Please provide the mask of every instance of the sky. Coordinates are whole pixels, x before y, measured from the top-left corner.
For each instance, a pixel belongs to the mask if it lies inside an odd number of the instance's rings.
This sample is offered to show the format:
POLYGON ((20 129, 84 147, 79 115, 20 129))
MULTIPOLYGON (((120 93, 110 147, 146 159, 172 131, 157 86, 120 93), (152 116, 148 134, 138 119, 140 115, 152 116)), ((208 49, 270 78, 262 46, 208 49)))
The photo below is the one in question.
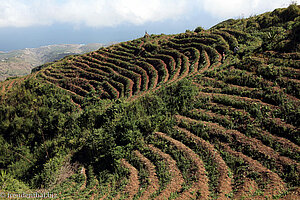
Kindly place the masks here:
POLYGON ((53 44, 78 44, 122 42, 142 37, 146 31, 150 34, 172 34, 184 32, 187 30, 193 30, 199 26, 207 29, 220 22, 230 18, 236 19, 250 16, 273 10, 280 7, 286 7, 293 2, 299 4, 300 0, 194 0, 0 0, 0 51, 9 51, 17 49, 31 48, 53 44))

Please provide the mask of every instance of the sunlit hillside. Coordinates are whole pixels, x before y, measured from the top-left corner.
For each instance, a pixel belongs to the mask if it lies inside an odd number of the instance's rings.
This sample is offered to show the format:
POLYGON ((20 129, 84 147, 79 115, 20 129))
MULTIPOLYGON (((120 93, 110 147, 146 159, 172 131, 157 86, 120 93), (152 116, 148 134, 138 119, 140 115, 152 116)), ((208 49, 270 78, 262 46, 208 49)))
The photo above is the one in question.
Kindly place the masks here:
POLYGON ((120 43, 81 55, 71 55, 53 63, 49 63, 34 69, 30 75, 5 81, 0 83, 1 100, 0 109, 0 178, 0 192, 49 192, 56 195, 56 199, 294 199, 300 198, 299 174, 300 170, 300 42, 300 6, 293 4, 286 8, 244 19, 229 19, 207 30, 199 27, 192 31, 171 35, 149 35, 130 41, 120 43))

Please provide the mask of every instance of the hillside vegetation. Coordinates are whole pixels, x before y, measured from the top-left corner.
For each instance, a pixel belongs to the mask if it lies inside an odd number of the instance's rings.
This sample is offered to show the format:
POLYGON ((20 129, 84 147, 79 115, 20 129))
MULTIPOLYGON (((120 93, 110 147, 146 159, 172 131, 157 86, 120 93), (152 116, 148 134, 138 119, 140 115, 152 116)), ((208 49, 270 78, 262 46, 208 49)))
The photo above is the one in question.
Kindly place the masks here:
POLYGON ((245 19, 227 20, 207 30, 199 27, 192 31, 174 35, 146 35, 142 38, 117 44, 78 56, 68 56, 56 62, 47 64, 34 70, 30 75, 1 82, 0 127, 0 192, 48 192, 56 194, 56 199, 273 199, 297 199, 300 195, 300 146, 300 100, 300 36, 300 6, 293 4, 287 8, 277 9, 271 12, 245 19))

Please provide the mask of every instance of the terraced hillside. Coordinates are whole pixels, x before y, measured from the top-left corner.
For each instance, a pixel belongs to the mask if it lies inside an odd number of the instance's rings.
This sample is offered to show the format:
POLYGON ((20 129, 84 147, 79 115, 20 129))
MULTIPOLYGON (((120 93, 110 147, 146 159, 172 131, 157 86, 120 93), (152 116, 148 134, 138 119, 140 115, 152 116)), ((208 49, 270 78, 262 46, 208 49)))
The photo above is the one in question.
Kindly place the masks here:
POLYGON ((285 9, 277 9, 272 12, 246 19, 224 21, 208 30, 200 28, 175 35, 153 35, 118 44, 79 56, 69 56, 57 62, 45 66, 26 77, 8 80, 1 83, 0 131, 1 156, 1 191, 35 191, 39 189, 55 194, 57 199, 296 199, 300 197, 300 156, 300 122, 299 92, 300 48, 299 44, 300 6, 292 5, 285 9))
MULTIPOLYGON (((211 38, 219 35, 202 32, 204 33, 190 35, 184 34, 176 36, 155 36, 148 38, 140 39, 114 45, 108 48, 102 48, 97 51, 82 55, 69 57, 38 72, 37 78, 59 86, 72 94, 72 98, 77 104, 82 104, 84 97, 92 93, 94 97, 101 99, 107 99, 128 98, 133 99, 146 93, 180 80, 183 78, 196 73, 201 70, 220 66, 221 56, 217 50, 210 47, 216 40, 211 38), (185 40, 185 36, 191 39, 188 43, 182 44, 185 40), (207 41, 206 45, 203 41, 207 41)), ((224 40, 224 44, 220 44, 222 50, 230 50, 228 45, 224 40)), ((223 39, 220 35, 220 40, 223 39)))

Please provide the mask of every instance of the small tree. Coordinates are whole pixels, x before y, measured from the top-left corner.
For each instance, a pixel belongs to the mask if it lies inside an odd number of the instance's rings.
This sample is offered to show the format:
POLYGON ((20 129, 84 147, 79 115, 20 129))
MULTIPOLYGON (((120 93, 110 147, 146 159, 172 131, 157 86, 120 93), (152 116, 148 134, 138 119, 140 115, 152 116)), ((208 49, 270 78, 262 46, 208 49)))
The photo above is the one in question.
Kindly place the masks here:
POLYGON ((193 31, 198 33, 204 31, 206 30, 202 27, 200 26, 198 27, 193 31))

